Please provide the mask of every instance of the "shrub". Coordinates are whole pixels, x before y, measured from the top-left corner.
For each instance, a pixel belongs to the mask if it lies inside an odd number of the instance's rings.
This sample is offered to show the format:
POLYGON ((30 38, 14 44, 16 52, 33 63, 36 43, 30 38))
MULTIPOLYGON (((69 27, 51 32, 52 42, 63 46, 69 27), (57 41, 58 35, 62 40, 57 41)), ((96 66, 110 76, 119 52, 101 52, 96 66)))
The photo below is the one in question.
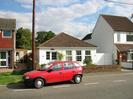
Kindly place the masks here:
POLYGON ((58 60, 61 60, 59 61, 63 60, 64 55, 61 53, 57 52, 58 60))
POLYGON ((86 59, 85 57, 84 63, 87 65, 92 65, 92 61, 91 57, 87 57, 86 59))

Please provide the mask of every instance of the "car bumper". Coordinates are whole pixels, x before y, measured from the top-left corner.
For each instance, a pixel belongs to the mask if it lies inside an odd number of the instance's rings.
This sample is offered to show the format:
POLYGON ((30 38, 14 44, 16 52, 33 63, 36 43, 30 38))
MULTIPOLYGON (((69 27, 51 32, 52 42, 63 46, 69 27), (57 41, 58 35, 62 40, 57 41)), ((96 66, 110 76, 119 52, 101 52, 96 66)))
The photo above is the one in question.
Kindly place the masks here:
POLYGON ((29 78, 31 79, 25 79, 27 78, 23 77, 24 83, 26 87, 32 87, 33 85, 34 79, 29 78))

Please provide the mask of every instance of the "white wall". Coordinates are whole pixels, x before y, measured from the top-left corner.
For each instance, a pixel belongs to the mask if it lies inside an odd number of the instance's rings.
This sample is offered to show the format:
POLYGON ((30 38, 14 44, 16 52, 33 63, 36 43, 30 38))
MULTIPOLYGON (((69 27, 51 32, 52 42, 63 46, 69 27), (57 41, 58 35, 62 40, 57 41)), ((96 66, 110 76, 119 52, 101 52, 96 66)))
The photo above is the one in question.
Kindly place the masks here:
POLYGON ((109 25, 104 19, 102 16, 100 16, 97 22, 92 35, 92 43, 98 46, 97 51, 97 53, 113 53, 114 47, 114 31, 113 30, 109 25))
POLYGON ((128 44, 133 44, 133 42, 127 42, 126 35, 129 33, 125 32, 115 32, 114 35, 114 43, 119 43, 128 44), (118 35, 116 34, 120 34, 120 41, 118 42, 117 37, 118 35))
POLYGON ((104 53, 97 53, 94 58, 94 64, 101 65, 111 65, 112 63, 112 54, 104 53))
POLYGON ((51 60, 46 60, 46 52, 49 51, 56 51, 62 53, 64 55, 63 60, 63 61, 67 60, 65 58, 66 54, 66 50, 71 50, 72 52, 72 54, 73 58, 72 56, 73 61, 76 61, 76 50, 81 50, 82 52, 82 59, 81 63, 82 65, 85 58, 85 52, 86 50, 90 50, 91 52, 92 61, 94 64, 95 60, 96 52, 96 48, 53 48, 56 50, 51 50, 48 48, 40 48, 39 51, 39 64, 45 64, 51 62, 51 60))

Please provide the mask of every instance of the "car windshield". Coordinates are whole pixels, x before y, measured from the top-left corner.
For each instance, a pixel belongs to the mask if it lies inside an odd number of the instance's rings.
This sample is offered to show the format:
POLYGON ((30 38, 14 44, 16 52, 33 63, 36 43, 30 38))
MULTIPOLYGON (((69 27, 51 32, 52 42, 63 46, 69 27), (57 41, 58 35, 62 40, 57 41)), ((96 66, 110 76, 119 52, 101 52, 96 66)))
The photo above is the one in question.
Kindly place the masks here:
POLYGON ((50 63, 46 64, 42 64, 40 70, 48 70, 52 64, 53 63, 50 63))

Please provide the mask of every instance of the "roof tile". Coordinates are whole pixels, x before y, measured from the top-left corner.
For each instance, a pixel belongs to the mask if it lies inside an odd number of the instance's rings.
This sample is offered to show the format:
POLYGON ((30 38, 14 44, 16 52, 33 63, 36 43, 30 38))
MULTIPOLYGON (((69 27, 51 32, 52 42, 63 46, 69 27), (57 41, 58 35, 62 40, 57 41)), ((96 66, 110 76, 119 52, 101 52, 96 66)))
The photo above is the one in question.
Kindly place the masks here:
POLYGON ((101 15, 107 22, 112 28, 114 31, 118 31, 127 32, 133 32, 133 23, 126 17, 119 16, 105 15, 101 15))
POLYGON ((45 42, 40 45, 39 47, 96 47, 96 46, 83 41, 73 37, 64 33, 60 33, 60 34, 45 42))
POLYGON ((16 20, 14 19, 8 19, 0 18, 0 29, 9 30, 14 30, 16 27, 16 20))

